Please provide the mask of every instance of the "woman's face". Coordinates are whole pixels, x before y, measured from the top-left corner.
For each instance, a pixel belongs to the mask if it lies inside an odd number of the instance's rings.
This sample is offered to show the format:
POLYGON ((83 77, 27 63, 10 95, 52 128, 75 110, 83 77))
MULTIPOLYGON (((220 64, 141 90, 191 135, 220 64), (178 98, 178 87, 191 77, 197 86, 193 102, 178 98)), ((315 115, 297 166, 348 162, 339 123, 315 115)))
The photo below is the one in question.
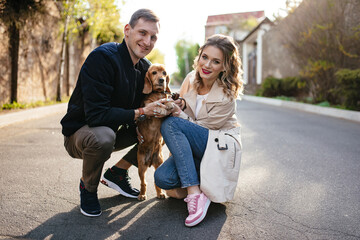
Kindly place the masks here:
POLYGON ((218 48, 214 46, 208 46, 204 48, 202 53, 198 61, 198 69, 200 76, 203 80, 204 81, 215 81, 218 77, 220 73, 220 72, 224 71, 224 57, 222 51, 218 48))

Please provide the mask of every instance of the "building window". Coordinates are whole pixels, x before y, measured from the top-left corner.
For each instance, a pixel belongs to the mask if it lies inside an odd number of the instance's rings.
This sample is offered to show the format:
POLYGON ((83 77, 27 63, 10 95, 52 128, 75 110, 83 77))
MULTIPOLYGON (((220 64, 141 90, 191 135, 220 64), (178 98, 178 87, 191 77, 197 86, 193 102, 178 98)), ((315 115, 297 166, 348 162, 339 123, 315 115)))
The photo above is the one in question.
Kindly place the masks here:
POLYGON ((216 26, 215 29, 215 34, 225 34, 229 31, 228 30, 226 26, 216 26))

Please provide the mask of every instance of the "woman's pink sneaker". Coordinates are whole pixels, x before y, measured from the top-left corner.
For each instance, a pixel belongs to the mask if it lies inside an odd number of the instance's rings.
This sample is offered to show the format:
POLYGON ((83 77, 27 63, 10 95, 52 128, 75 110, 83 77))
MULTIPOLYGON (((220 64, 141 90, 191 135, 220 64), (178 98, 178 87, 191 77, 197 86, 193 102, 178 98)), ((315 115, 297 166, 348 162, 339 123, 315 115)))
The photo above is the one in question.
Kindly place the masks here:
POLYGON ((191 227, 196 225, 200 223, 205 217, 209 206, 211 202, 203 193, 199 194, 192 194, 187 196, 184 200, 187 204, 189 215, 185 220, 185 224, 187 227, 191 227))

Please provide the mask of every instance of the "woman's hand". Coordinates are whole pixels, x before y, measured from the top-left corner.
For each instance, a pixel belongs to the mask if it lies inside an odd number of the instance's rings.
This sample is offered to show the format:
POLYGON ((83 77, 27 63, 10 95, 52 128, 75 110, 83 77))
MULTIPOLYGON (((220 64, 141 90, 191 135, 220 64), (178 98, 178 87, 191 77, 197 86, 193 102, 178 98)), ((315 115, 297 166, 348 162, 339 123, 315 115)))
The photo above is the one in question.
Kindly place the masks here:
POLYGON ((139 142, 139 144, 140 144, 144 143, 144 139, 141 133, 139 131, 137 126, 136 128, 137 138, 139 142))
POLYGON ((175 101, 174 102, 175 104, 179 106, 181 110, 184 110, 186 107, 186 102, 183 98, 179 98, 175 101))
POLYGON ((180 97, 180 94, 178 93, 173 93, 171 97, 174 101, 174 103, 178 105, 182 111, 183 110, 186 108, 186 102, 184 98, 180 97))
POLYGON ((173 108, 171 111, 172 116, 177 117, 179 116, 182 111, 180 106, 182 105, 176 103, 176 101, 180 101, 181 100, 176 100, 173 108))

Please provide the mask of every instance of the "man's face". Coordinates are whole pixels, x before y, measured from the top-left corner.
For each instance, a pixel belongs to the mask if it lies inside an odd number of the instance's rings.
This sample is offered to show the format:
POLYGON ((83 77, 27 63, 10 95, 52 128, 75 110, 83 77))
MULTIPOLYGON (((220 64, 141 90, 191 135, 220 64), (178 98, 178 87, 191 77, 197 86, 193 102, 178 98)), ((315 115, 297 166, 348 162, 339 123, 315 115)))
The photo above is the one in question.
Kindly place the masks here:
POLYGON ((136 64, 139 60, 139 59, 143 58, 151 52, 157 40, 159 31, 159 23, 154 22, 150 21, 146 21, 140 18, 137 23, 133 29, 128 23, 124 29, 125 38, 130 55, 134 64, 136 64))

